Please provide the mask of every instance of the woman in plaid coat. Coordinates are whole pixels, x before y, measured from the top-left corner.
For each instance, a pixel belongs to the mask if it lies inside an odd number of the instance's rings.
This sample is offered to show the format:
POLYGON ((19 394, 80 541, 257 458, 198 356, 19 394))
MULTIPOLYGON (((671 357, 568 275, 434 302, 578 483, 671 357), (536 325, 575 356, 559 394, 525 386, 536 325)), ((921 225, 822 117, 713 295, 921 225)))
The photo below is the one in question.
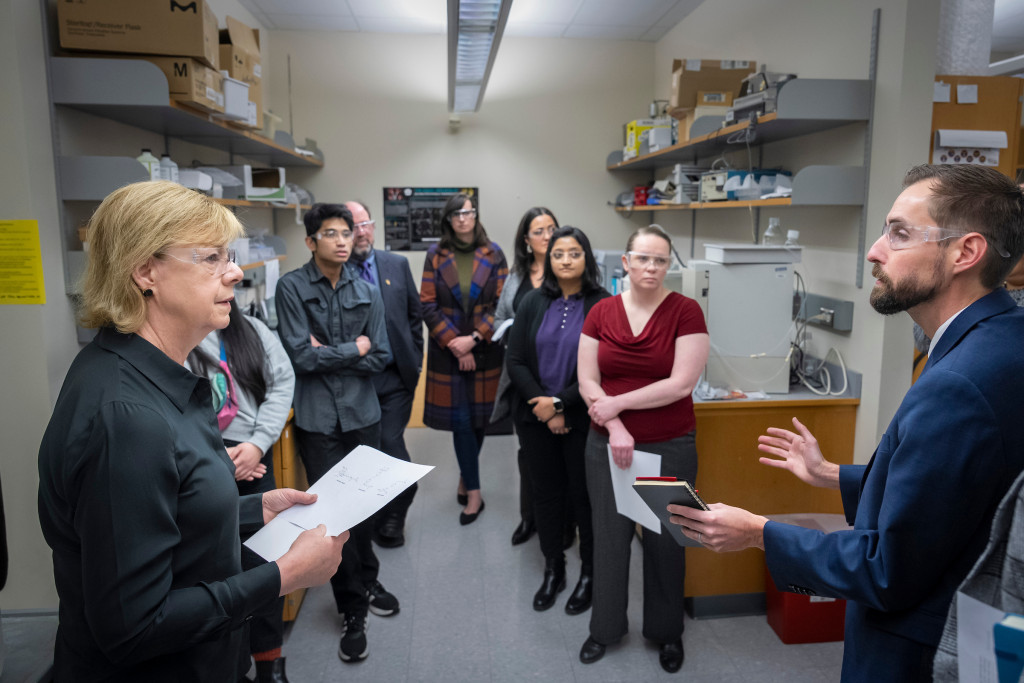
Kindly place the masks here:
POLYGON ((494 331, 494 311, 508 272, 505 257, 497 244, 491 242, 478 219, 475 198, 459 193, 447 201, 441 221, 441 240, 427 251, 420 293, 424 317, 429 333, 424 423, 429 427, 453 432, 454 446, 461 474, 457 500, 465 506, 459 521, 464 525, 474 522, 484 506, 480 491, 478 458, 493 405, 503 363, 502 348, 489 342, 494 331))

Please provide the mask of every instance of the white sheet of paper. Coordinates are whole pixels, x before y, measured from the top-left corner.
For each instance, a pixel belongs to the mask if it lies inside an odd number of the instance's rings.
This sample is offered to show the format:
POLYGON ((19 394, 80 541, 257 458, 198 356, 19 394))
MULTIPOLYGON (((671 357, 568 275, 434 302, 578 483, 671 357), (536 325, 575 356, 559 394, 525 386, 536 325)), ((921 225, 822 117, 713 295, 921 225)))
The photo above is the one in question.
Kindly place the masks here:
POLYGON ((491 341, 494 342, 500 341, 503 336, 512 325, 514 322, 514 318, 509 318, 504 321, 492 335, 491 341))
POLYGON ((610 445, 608 449, 608 460, 616 505, 618 513, 631 519, 659 535, 662 531, 661 523, 657 516, 646 504, 635 491, 632 486, 637 476, 660 476, 661 468, 661 456, 657 454, 634 450, 632 464, 628 469, 622 470, 614 462, 610 445))
POLYGON ((949 103, 951 99, 951 84, 940 81, 936 81, 934 84, 933 98, 933 102, 938 103, 949 103))
POLYGON ((280 260, 273 259, 265 262, 265 273, 266 277, 265 286, 265 296, 268 298, 275 296, 277 283, 279 279, 280 267, 280 260))
POLYGON ((957 92, 957 104, 974 104, 978 103, 978 86, 973 84, 966 84, 962 85, 957 85, 956 94, 957 92))
POLYGON ((957 640, 959 679, 961 683, 998 683, 998 673, 994 645, 993 626, 1005 617, 1006 613, 959 591, 956 593, 957 607, 957 640))
POLYGON ((410 463, 391 457, 376 449, 362 444, 347 455, 307 490, 318 495, 318 500, 312 505, 296 505, 281 513, 248 540, 244 544, 268 561, 274 561, 282 556, 301 533, 325 523, 329 535, 337 535, 368 518, 431 470, 433 466, 410 463))

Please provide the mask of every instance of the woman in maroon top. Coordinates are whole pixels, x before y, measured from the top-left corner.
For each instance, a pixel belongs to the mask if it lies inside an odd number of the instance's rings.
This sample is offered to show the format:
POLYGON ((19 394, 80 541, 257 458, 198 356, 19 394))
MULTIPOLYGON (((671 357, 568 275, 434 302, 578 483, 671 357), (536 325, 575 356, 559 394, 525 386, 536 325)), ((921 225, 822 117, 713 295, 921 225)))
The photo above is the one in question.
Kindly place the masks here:
MULTIPOLYGON (((634 448, 662 455, 661 470, 650 475, 673 476, 693 482, 696 476, 695 421, 691 393, 707 361, 709 342, 705 322, 697 302, 666 289, 662 284, 671 259, 670 238, 655 226, 639 229, 629 239, 622 264, 630 282, 630 290, 595 304, 584 323, 578 354, 579 390, 589 407, 591 422, 585 457, 588 492, 593 509, 594 559, 594 584, 590 635, 579 653, 582 663, 593 663, 603 656, 607 645, 618 642, 628 631, 627 607, 630 546, 635 524, 616 510, 608 459, 609 445, 615 466, 625 469, 631 466, 634 448)), ((643 534, 644 575, 643 636, 659 645, 661 667, 672 674, 680 669, 684 657, 682 643, 685 551, 667 534, 643 534)))

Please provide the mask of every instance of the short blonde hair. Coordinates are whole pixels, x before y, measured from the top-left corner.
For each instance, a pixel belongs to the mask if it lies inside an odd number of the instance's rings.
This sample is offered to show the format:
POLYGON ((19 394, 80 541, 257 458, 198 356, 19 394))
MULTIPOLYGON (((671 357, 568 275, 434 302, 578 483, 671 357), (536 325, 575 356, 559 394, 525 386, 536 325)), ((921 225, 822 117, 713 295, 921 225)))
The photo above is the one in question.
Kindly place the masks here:
POLYGON ((92 328, 112 325, 122 333, 136 332, 146 320, 147 308, 144 297, 131 275, 151 257, 174 245, 223 246, 244 234, 244 228, 230 211, 202 194, 169 181, 151 181, 131 184, 114 191, 104 199, 90 220, 88 262, 82 285, 82 305, 79 316, 81 325, 92 328))

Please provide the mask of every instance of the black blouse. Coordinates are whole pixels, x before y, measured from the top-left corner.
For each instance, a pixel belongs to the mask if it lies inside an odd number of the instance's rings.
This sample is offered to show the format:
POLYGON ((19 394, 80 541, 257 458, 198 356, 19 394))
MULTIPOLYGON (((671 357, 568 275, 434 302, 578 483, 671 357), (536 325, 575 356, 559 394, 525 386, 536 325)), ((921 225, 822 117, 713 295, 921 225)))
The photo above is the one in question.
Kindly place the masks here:
POLYGON ((239 512, 248 525, 262 525, 261 496, 238 497, 231 463, 223 446, 212 406, 209 382, 190 373, 140 336, 104 329, 72 362, 39 451, 39 514, 44 537, 53 551, 54 575, 60 602, 54 669, 56 681, 132 680, 137 681, 235 681, 246 617, 257 607, 278 597, 281 577, 275 562, 243 573, 240 565, 239 512))

